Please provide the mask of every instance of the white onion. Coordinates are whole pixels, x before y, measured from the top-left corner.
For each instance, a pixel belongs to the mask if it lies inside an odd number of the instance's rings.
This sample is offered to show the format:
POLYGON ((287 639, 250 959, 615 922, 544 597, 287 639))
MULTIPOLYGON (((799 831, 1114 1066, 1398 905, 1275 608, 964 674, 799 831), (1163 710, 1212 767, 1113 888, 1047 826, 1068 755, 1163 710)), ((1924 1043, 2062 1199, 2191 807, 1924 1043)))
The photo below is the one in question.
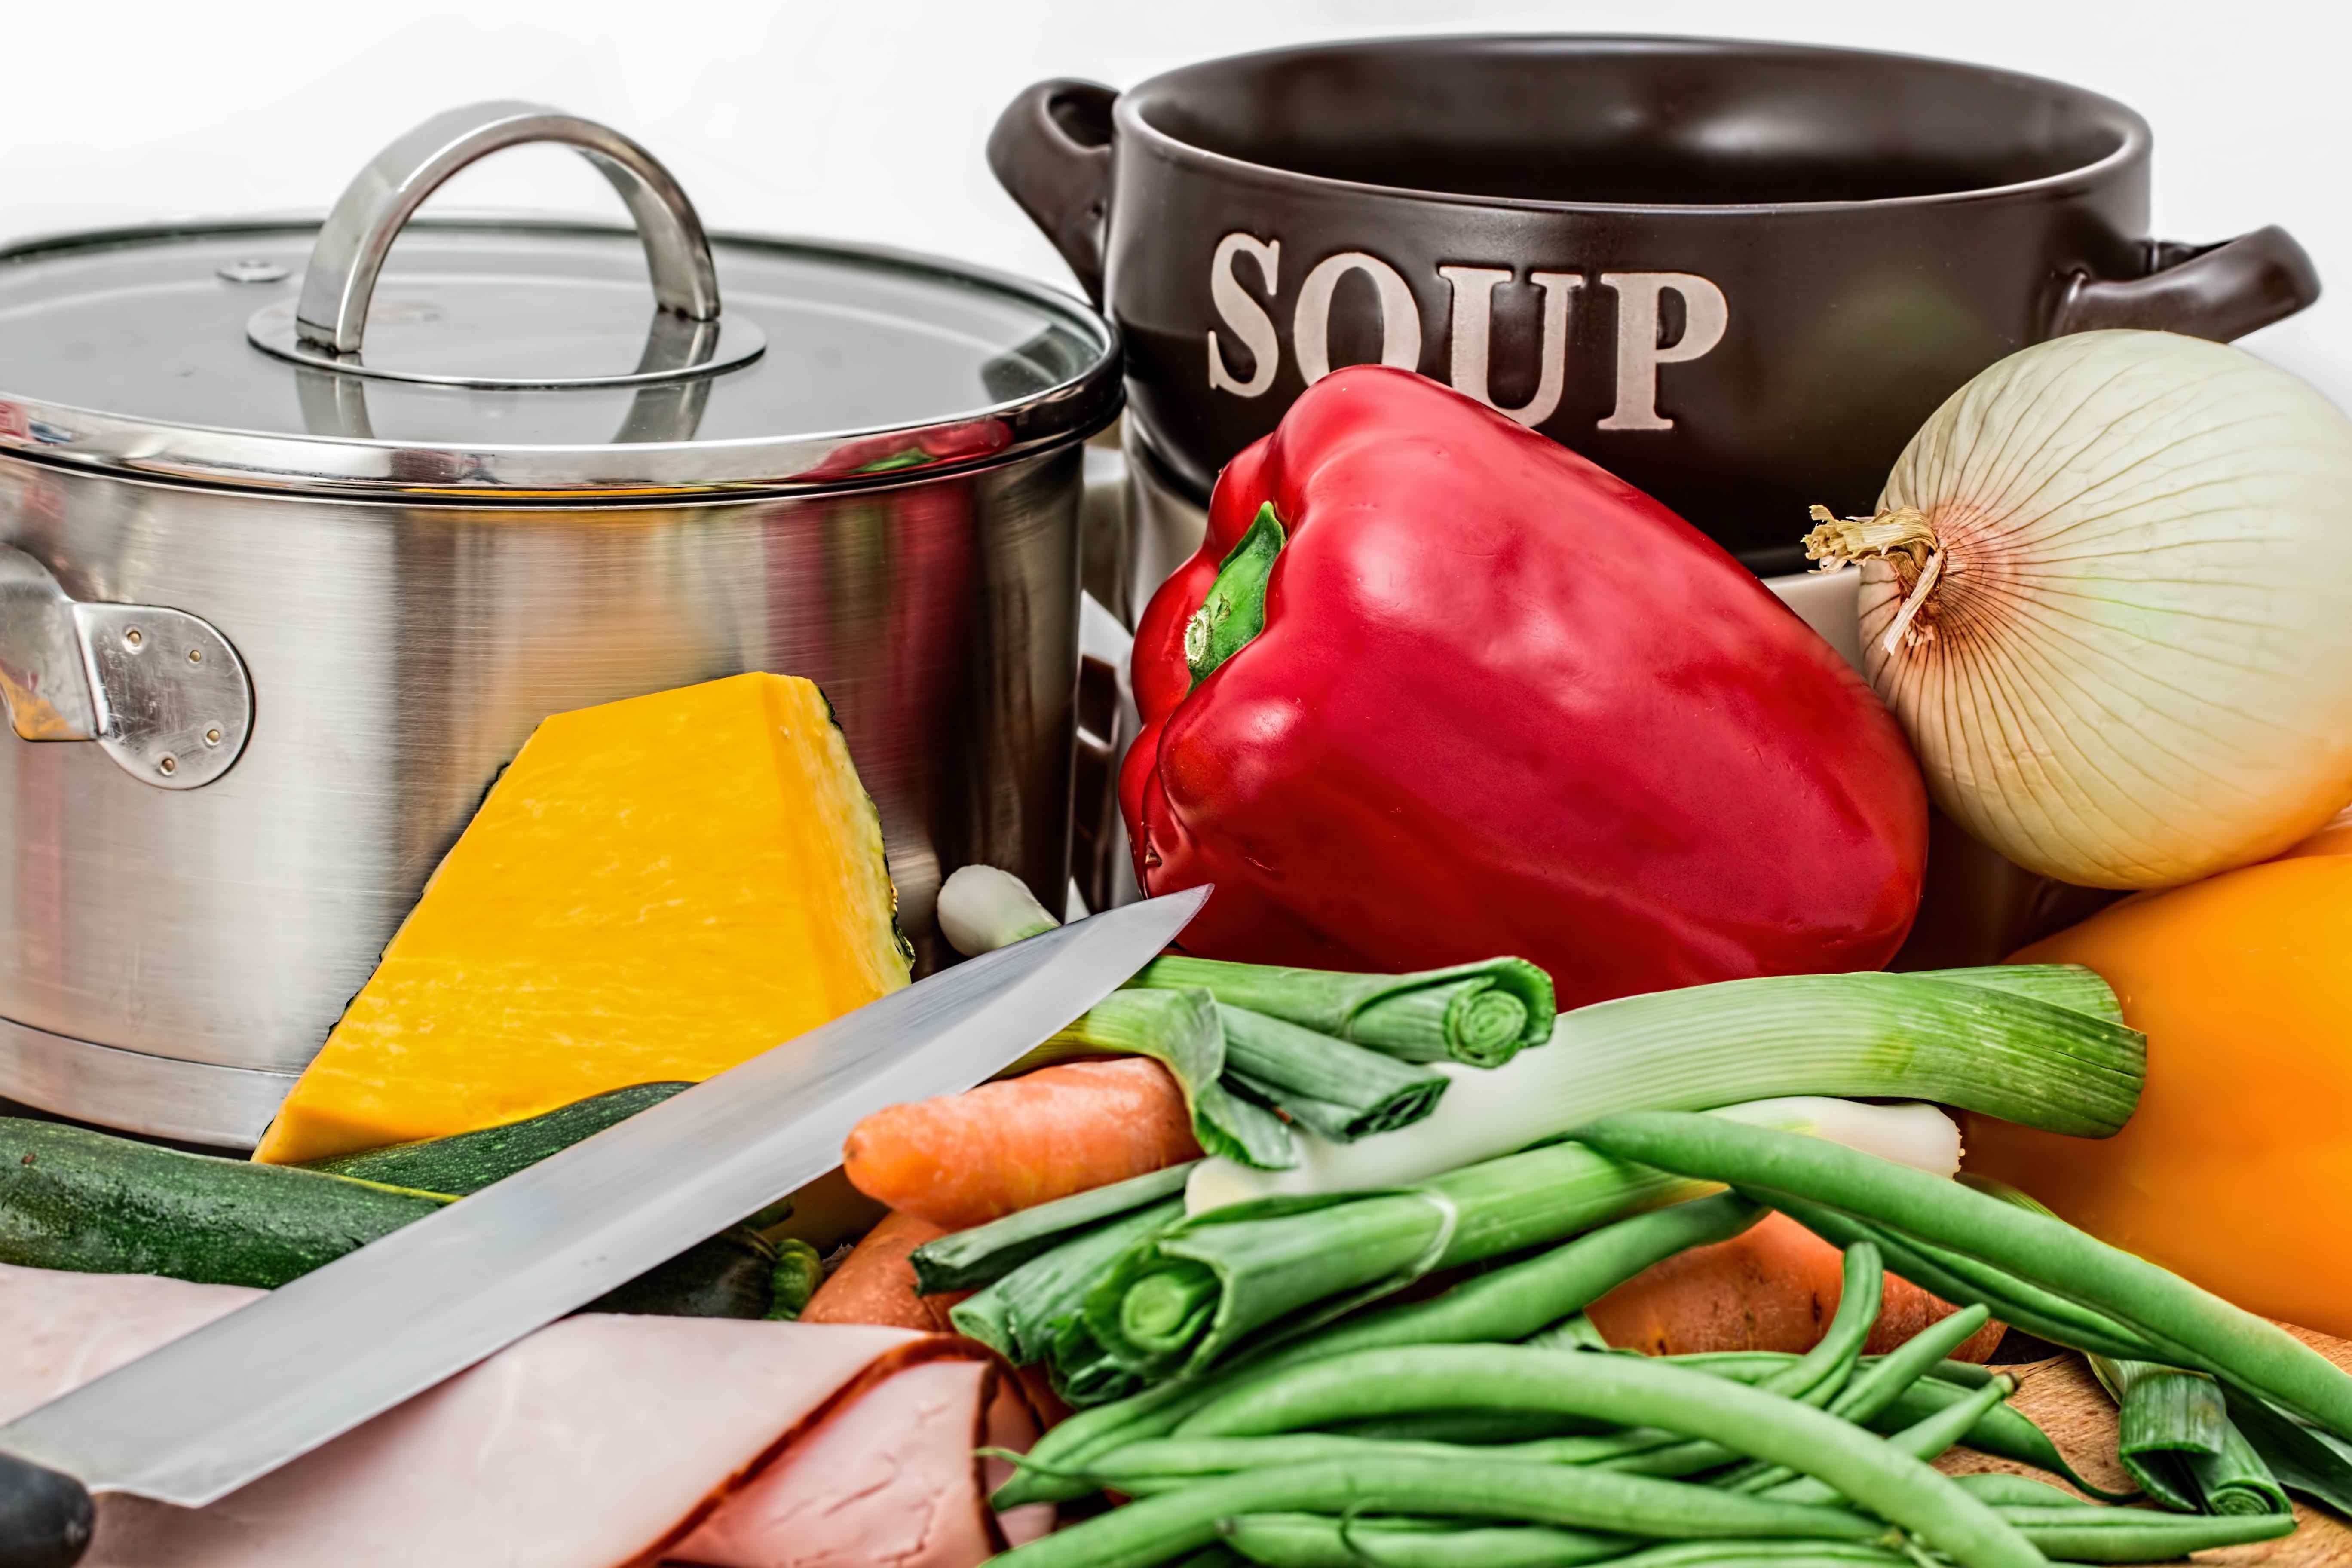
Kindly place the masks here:
POLYGON ((1962 387, 1916 435, 1889 477, 1874 519, 1824 520, 1806 542, 1829 567, 1859 559, 1865 672, 1908 732, 1937 804, 1978 837, 2020 865, 2068 882, 2111 889, 2168 887, 2275 854, 2311 832, 2352 797, 2352 422, 2305 383, 2238 350, 2169 333, 2103 331, 2054 340, 2006 358, 1962 387))

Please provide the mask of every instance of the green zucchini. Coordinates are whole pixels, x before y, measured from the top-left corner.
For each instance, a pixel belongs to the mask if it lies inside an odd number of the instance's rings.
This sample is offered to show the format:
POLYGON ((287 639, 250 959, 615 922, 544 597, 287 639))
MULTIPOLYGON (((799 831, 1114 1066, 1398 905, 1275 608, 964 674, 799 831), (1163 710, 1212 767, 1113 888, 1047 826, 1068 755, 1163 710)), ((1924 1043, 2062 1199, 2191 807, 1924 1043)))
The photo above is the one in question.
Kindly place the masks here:
MULTIPOLYGON (((273 1289, 404 1226, 461 1196, 320 1169, 270 1165, 185 1152, 47 1121, 0 1117, 0 1262, 81 1272, 155 1274, 187 1280, 273 1289)), ((774 1305, 779 1259, 774 1245, 739 1226, 694 1245, 583 1310, 665 1315, 764 1319, 774 1305)), ((418 1143, 376 1152, 403 1159, 373 1169, 438 1175, 475 1188, 558 1149, 536 1128, 528 1140, 472 1143, 456 1158, 418 1143), (515 1164, 520 1149, 536 1151, 515 1164)), ((575 1141, 621 1118, 601 1108, 567 1122, 575 1141)), ((630 1094, 684 1087, 649 1084, 630 1094)), ((546 1124, 566 1115, 561 1110, 532 1121, 546 1124)), ((439 1142, 479 1141, 478 1132, 439 1142)))
POLYGON ((436 1211, 450 1198, 310 1171, 184 1152, 49 1121, 0 1118, 0 1262, 81 1272, 155 1274, 192 1281, 274 1288, 436 1211))
POLYGON ((433 1193, 463 1195, 475 1193, 692 1086, 685 1082, 655 1082, 611 1090, 517 1122, 459 1134, 332 1157, 307 1164, 306 1169, 433 1193))

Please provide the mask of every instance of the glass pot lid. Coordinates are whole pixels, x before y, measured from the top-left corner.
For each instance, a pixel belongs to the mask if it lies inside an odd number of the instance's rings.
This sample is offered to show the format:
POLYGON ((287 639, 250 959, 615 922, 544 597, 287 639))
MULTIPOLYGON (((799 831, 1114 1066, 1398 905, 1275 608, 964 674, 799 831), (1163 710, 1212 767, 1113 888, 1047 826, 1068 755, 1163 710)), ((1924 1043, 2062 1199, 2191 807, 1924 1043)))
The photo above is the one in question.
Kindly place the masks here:
POLYGON ((1101 316, 1054 290, 945 260, 869 247, 705 233, 684 191, 642 147, 605 127, 525 103, 491 103, 449 111, 393 142, 352 182, 324 224, 285 221, 121 230, 41 240, 0 251, 0 449, 163 478, 321 492, 556 496, 831 488, 910 470, 993 462, 1089 434, 1114 416, 1120 398, 1116 335, 1101 316), (493 151, 541 141, 577 148, 621 193, 635 227, 524 220, 410 221, 417 206, 451 174, 493 151))

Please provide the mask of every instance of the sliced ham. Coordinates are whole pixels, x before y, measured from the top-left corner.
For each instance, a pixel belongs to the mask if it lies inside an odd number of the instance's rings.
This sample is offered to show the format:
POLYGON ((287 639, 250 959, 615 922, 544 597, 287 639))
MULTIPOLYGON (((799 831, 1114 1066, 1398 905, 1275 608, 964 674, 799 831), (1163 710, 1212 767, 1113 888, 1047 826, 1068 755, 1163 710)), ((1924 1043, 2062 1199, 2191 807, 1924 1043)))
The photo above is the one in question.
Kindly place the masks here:
MULTIPOLYGON (((191 1511, 126 1497, 103 1497, 89 1564, 119 1568, 621 1568, 674 1560, 715 1568, 967 1568, 1047 1523, 1030 1510, 1000 1521, 987 1510, 978 1444, 1025 1447, 1035 1429, 1016 1385, 969 1342, 888 1328, 583 1314, 562 1321, 212 1506, 191 1511)), ((244 1304, 256 1291, 141 1277, 68 1274, 0 1266, 0 1420, 9 1419, 244 1304)))

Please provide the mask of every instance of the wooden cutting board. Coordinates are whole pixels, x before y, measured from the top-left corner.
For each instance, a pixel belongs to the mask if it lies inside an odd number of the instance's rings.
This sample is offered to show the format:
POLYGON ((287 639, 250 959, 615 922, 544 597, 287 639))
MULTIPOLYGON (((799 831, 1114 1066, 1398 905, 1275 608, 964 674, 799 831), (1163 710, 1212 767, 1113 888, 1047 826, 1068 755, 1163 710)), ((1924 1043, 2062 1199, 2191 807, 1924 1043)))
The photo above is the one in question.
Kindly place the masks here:
MULTIPOLYGON (((2115 1455, 2116 1426, 2114 1405, 2079 1356, 2070 1356, 2003 1370, 2019 1378, 2020 1388, 2010 1403, 2042 1426, 2077 1471, 2098 1485, 2122 1488, 2129 1483, 2115 1455)), ((2262 1564, 2268 1568, 2352 1568, 2352 1529, 2334 1517, 2297 1504, 2297 1531, 2278 1541, 2200 1553, 2193 1561, 2199 1563, 2262 1564)), ((2011 1471, 2052 1479, 2022 1466, 1968 1451, 1955 1450, 1937 1464, 1950 1473, 2011 1471)), ((2281 1325, 2348 1371, 2352 1371, 2352 1342, 2286 1325, 2281 1325)))

